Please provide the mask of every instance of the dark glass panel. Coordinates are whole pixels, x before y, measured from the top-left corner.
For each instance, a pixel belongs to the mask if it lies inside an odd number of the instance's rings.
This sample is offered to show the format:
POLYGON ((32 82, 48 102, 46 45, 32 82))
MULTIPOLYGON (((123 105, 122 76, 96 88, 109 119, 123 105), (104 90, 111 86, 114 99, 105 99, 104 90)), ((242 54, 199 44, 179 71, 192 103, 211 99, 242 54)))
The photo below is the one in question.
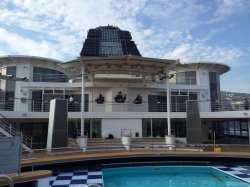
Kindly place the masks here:
POLYGON ((33 70, 33 81, 36 82, 67 82, 68 80, 68 76, 63 73, 59 71, 51 69, 44 68, 38 67, 34 67, 33 70))
POLYGON ((167 97, 162 95, 148 95, 148 111, 151 112, 166 112, 167 110, 167 97))
POLYGON ((165 118, 161 119, 152 119, 152 123, 153 129, 152 128, 153 137, 164 137, 165 135, 165 131, 167 128, 167 119, 163 119, 165 118))
POLYGON ((142 137, 151 137, 151 119, 142 119, 142 137))

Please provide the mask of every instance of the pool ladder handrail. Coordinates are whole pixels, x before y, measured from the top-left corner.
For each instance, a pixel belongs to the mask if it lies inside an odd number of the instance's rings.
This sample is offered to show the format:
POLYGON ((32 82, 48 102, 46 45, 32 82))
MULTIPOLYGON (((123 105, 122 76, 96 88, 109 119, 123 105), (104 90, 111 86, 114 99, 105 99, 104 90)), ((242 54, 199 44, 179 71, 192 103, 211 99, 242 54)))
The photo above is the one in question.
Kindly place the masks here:
POLYGON ((14 183, 13 179, 9 176, 5 174, 0 174, 0 178, 6 179, 8 182, 9 187, 14 187, 14 183))
POLYGON ((84 187, 102 187, 100 185, 96 184, 88 184, 84 187))

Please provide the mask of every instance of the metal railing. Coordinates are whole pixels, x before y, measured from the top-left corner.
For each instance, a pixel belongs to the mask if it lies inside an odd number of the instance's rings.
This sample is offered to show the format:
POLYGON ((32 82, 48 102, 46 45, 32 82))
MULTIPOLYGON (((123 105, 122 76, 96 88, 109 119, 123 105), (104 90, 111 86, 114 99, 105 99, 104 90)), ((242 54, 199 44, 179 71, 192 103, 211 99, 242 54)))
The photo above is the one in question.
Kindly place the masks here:
POLYGON ((33 73, 33 82, 69 82, 70 79, 75 79, 73 78, 81 77, 81 75, 79 74, 47 74, 37 73, 33 73))
POLYGON ((8 180, 8 184, 10 187, 14 187, 14 183, 13 179, 9 176, 4 174, 0 174, 0 178, 6 179, 7 182, 8 180))
POLYGON ((186 103, 172 103, 171 106, 171 112, 186 112, 186 103))
POLYGON ((221 111, 243 111, 248 110, 250 109, 250 105, 245 103, 241 100, 237 101, 236 101, 233 103, 227 101, 217 102, 211 102, 211 110, 212 112, 221 111))
POLYGON ((192 85, 196 85, 197 84, 196 77, 176 77, 175 81, 172 83, 179 84, 183 84, 192 85))
POLYGON ((8 135, 12 137, 17 136, 18 136, 22 135, 23 139, 23 144, 27 146, 28 148, 32 149, 32 138, 15 128, 11 123, 7 122, 6 118, 1 114, 0 115, 0 128, 4 130, 7 134, 5 135, 9 136, 8 135))
MULTIPOLYGON (((29 153, 24 153, 22 156, 22 160, 32 160, 37 159, 35 155, 37 154, 35 153, 41 153, 41 151, 48 152, 50 156, 56 156, 60 154, 66 154, 78 152, 82 152, 83 148, 85 148, 87 153, 96 152, 107 152, 120 151, 125 152, 130 151, 131 152, 140 150, 141 151, 177 151, 181 148, 181 151, 196 151, 198 152, 203 151, 203 146, 206 146, 209 144, 205 145, 206 144, 202 145, 180 144, 167 144, 164 142, 160 143, 158 142, 152 143, 154 142, 146 142, 142 143, 138 142, 131 143, 130 148, 129 150, 126 150, 126 147, 119 141, 120 142, 106 143, 108 142, 98 143, 89 143, 85 146, 81 147, 78 146, 74 147, 65 147, 46 149, 33 149, 33 152, 29 153), (169 150, 170 147, 174 149, 169 150)), ((213 146, 212 144, 208 145, 213 146)))
MULTIPOLYGON (((81 79, 81 74, 49 74, 37 73, 33 73, 33 82, 69 82, 69 80, 76 79, 81 79)), ((178 84, 195 85, 197 84, 197 80, 196 77, 177 77, 170 82, 171 83, 178 84)), ((98 82, 107 82, 107 80, 103 79, 99 79, 98 82)), ((156 83, 161 84, 165 84, 165 81, 159 81, 156 83)), ((113 79, 112 81, 114 81, 113 79)), ((128 79, 127 81, 129 81, 128 79)), ((134 81, 133 79, 132 81, 134 81)), ((151 84, 151 81, 150 82, 151 84)))
POLYGON ((0 111, 13 111, 14 109, 14 99, 10 100, 0 100, 0 111))
MULTIPOLYGON (((100 105, 94 101, 88 101, 85 105, 85 112, 167 112, 167 104, 163 102, 157 102, 153 103, 143 102, 140 104, 135 104, 128 100, 123 103, 117 103, 113 101, 106 101, 100 105)), ((50 108, 50 100, 38 100, 26 99, 14 98, 9 100, 3 101, 5 100, 0 100, 0 111, 17 111, 38 112, 49 112, 50 108), (23 106, 25 108, 23 111, 23 106), (15 101, 18 100, 18 102, 15 101)), ((250 110, 250 104, 244 103, 244 100, 212 102, 208 100, 208 101, 198 101, 201 107, 201 112, 202 110, 203 102, 207 102, 208 107, 210 103, 210 109, 205 109, 212 112, 227 111, 245 111, 250 110)), ((81 112, 81 101, 68 102, 68 112, 81 112)), ((186 103, 171 103, 171 112, 186 112, 186 103)))

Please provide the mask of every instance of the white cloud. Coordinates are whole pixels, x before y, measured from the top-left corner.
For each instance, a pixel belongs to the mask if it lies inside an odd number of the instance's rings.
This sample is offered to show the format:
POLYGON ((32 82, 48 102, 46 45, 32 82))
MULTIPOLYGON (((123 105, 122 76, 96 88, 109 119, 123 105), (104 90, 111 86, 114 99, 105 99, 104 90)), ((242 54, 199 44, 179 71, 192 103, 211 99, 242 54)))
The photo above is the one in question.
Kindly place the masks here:
MULTIPOLYGON (((225 30, 216 28, 208 33, 199 43, 191 33, 193 29, 198 27, 203 24, 200 19, 212 9, 210 4, 202 4, 197 0, 190 1, 186 0, 176 1, 174 4, 172 0, 159 0, 155 1, 147 0, 100 0, 96 1, 90 0, 76 0, 72 1, 64 0, 41 0, 37 1, 29 0, 13 0, 8 2, 12 7, 10 10, 5 2, 1 4, 0 13, 0 22, 3 26, 1 30, 0 42, 5 44, 7 53, 12 53, 36 55, 69 60, 78 56, 88 29, 107 24, 116 25, 122 29, 129 30, 132 34, 134 40, 143 56, 162 58, 180 58, 184 61, 206 60, 207 61, 223 61, 232 63, 243 53, 236 47, 215 47, 206 43, 212 35, 225 30), (17 45, 10 45, 14 43, 17 45)), ((213 18, 225 17, 227 15, 232 15, 233 1, 218 1, 216 11, 213 18)), ((237 9, 238 12, 243 6, 240 0, 237 0, 240 4, 237 9)))
POLYGON ((3 56, 7 54, 3 51, 0 51, 0 56, 3 56))
POLYGON ((158 29, 162 28, 168 30, 179 30, 186 31, 191 29, 195 27, 199 24, 199 19, 201 15, 205 15, 208 10, 206 5, 200 3, 196 0, 188 1, 190 0, 175 1, 174 4, 172 0, 161 0, 159 1, 149 1, 147 5, 142 11, 147 20, 151 20, 152 25, 153 24, 157 24, 159 26, 158 29))
POLYGON ((216 8, 217 8, 214 14, 214 18, 209 21, 209 23, 212 23, 220 21, 225 19, 231 16, 237 15, 238 14, 242 14, 249 13, 250 3, 250 1, 248 0, 217 0, 217 4, 216 8))
MULTIPOLYGON (((215 0, 209 1, 191 0, 180 0, 176 1, 168 0, 100 0, 96 1, 90 0, 76 0, 72 1, 66 0, 41 0, 37 1, 31 0, 0 0, 0 55, 10 55, 15 54, 40 56, 64 60, 70 60, 78 56, 87 33, 87 29, 109 24, 118 26, 122 29, 130 31, 134 40, 143 56, 159 58, 181 59, 182 62, 207 61, 226 63, 233 67, 243 66, 247 64, 241 61, 242 58, 249 59, 250 46, 247 43, 244 48, 238 45, 220 40, 215 43, 210 43, 212 38, 218 34, 222 33, 230 29, 234 28, 234 24, 229 21, 233 17, 249 14, 250 0, 215 0), (203 31, 202 35, 199 31, 203 31)), ((240 90, 239 84, 246 90, 250 88, 244 81, 250 79, 247 77, 241 80, 234 80, 238 90, 240 90)), ((227 90, 232 85, 226 84, 228 80, 223 82, 222 89, 227 90)), ((245 69, 250 69, 247 65, 245 69)), ((230 77, 230 73, 225 75, 230 77)))
POLYGON ((216 62, 227 64, 233 66, 239 63, 238 59, 243 55, 241 51, 239 49, 231 47, 225 48, 220 47, 216 46, 211 46, 204 44, 206 43, 198 42, 194 42, 192 43, 185 43, 178 46, 163 57, 168 58, 175 59, 179 58, 183 62, 205 61, 216 62))
POLYGON ((31 55, 47 57, 59 58, 61 56, 60 55, 57 51, 57 46, 53 45, 54 44, 43 40, 39 41, 37 41, 27 38, 21 37, 20 35, 13 33, 7 31, 7 30, 0 28, 0 44, 1 44, 9 48, 14 54, 31 55))

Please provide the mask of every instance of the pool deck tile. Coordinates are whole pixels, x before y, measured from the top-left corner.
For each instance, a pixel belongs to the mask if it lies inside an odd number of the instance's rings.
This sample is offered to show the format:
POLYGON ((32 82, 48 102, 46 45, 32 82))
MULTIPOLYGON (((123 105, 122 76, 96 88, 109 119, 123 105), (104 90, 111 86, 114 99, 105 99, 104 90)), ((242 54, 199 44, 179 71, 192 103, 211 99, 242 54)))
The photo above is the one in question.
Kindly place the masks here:
MULTIPOLYGON (((101 169, 94 169, 92 168, 88 170, 76 170, 72 172, 59 173, 57 176, 51 176, 50 179, 50 183, 51 187, 75 187, 82 186, 88 184, 97 184, 101 186, 103 186, 103 182, 101 169)), ((235 165, 232 165, 232 167, 228 166, 213 166, 216 168, 222 171, 240 178, 246 181, 250 182, 250 166, 240 166, 236 167, 235 165)))

